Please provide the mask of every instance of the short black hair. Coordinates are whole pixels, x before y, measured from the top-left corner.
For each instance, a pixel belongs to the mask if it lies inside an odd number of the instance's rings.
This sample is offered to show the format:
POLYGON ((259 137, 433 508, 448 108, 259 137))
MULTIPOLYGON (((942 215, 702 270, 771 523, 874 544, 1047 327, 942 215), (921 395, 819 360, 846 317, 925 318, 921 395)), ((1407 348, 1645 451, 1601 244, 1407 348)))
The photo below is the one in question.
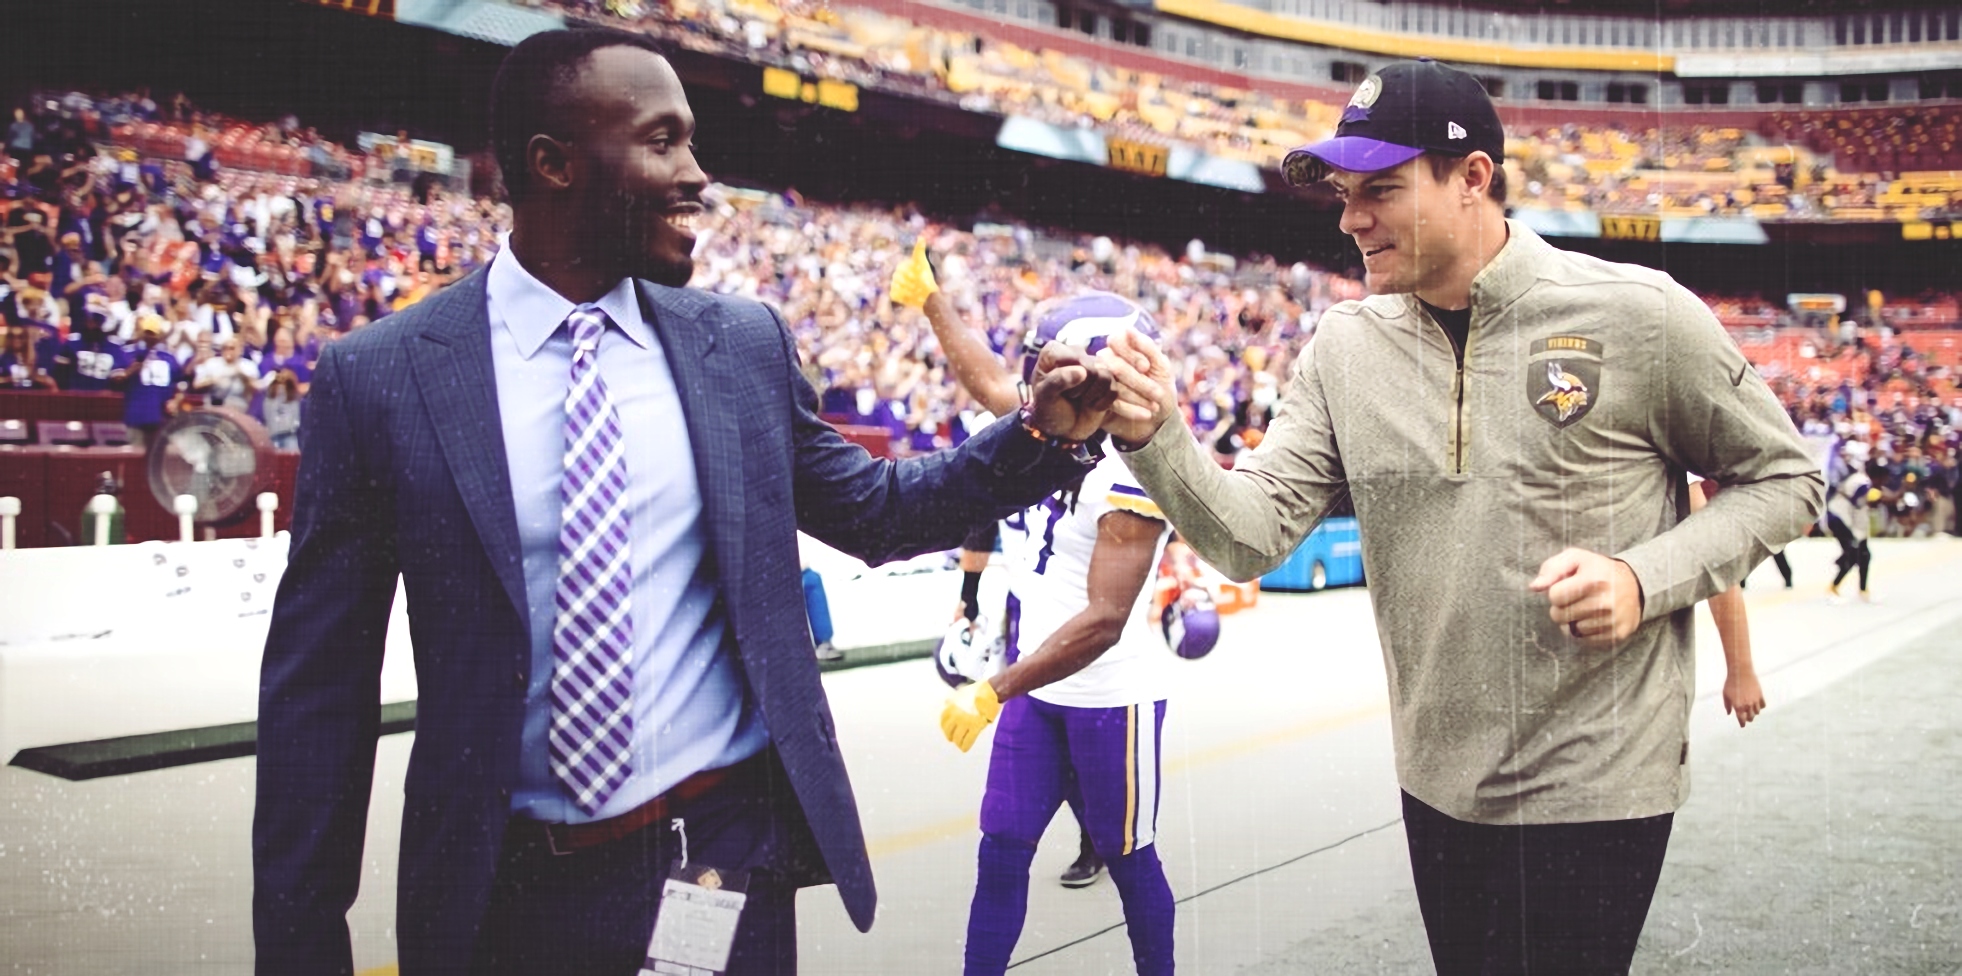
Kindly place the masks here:
POLYGON ((608 28, 582 28, 540 32, 523 39, 506 55, 493 81, 490 99, 490 127, 493 149, 507 191, 515 202, 528 187, 527 145, 534 135, 559 132, 567 92, 594 51, 615 46, 636 47, 666 58, 665 46, 649 35, 608 28))

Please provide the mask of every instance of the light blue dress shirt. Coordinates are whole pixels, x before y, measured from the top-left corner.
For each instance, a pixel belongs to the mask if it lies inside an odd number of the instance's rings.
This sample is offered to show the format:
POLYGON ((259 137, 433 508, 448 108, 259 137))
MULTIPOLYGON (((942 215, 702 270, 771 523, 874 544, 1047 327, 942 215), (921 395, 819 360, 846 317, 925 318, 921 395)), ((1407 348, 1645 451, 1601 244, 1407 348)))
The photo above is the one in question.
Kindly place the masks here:
POLYGON ((519 784, 512 797, 513 814, 550 822, 582 822, 620 815, 654 798, 697 771, 728 765, 753 755, 767 745, 767 732, 736 662, 701 521, 702 503, 683 409, 663 348, 642 312, 632 281, 624 279, 597 303, 614 322, 601 339, 597 360, 625 436, 629 484, 633 702, 632 777, 591 816, 582 813, 550 769, 547 730, 551 717, 552 636, 558 575, 566 395, 570 384, 572 340, 563 323, 576 306, 530 275, 505 242, 487 272, 493 370, 517 517, 529 611, 532 662, 523 729, 519 784))

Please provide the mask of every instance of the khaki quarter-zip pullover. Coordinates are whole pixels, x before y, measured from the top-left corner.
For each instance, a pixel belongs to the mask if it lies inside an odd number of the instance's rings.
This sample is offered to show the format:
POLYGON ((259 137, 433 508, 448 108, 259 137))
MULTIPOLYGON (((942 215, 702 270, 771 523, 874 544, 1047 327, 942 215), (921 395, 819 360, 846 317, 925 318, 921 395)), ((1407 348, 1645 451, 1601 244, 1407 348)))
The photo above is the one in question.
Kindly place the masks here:
POLYGON ((1819 517, 1822 477, 1783 409, 1701 301, 1661 272, 1560 251, 1511 221, 1509 241, 1472 285, 1472 321, 1461 368, 1446 334, 1412 295, 1384 295, 1338 305, 1326 312, 1295 366, 1282 409, 1261 444, 1228 473, 1205 457, 1181 424, 1123 457, 1193 549, 1236 580, 1254 577, 1281 563, 1345 492, 1353 497, 1387 674, 1400 785, 1414 797, 1458 819, 1487 824, 1583 822, 1637 818, 1674 811, 1687 796, 1687 717, 1694 691, 1693 604, 1726 589, 1819 517), (1570 546, 1609 555, 1628 563, 1644 590, 1642 626, 1613 650, 1587 649, 1550 620, 1548 598, 1527 588, 1543 561, 1570 546), (1688 516, 1686 470, 1724 488, 1698 515, 1688 516))

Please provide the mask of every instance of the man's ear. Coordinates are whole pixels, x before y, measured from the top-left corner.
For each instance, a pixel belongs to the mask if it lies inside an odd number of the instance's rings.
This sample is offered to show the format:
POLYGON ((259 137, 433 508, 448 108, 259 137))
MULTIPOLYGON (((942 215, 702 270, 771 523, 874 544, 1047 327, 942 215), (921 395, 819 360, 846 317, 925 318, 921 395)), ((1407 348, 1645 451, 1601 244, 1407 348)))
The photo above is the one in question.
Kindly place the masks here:
POLYGON ((1466 157, 1462 164, 1462 185, 1465 203, 1474 203, 1486 197, 1493 178, 1494 170, 1497 164, 1489 155, 1482 151, 1475 151, 1466 157))
POLYGON ((554 137, 539 134, 531 137, 526 146, 526 160, 531 176, 545 186, 561 190, 569 188, 572 184, 571 161, 567 145, 554 137))

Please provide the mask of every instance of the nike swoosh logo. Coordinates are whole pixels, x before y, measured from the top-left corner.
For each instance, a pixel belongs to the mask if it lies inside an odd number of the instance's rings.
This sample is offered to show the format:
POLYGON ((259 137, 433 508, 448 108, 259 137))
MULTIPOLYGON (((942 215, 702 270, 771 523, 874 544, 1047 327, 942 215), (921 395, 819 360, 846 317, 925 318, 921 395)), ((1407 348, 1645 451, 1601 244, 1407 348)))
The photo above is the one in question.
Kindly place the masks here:
POLYGON ((1751 369, 1750 363, 1746 362, 1740 368, 1739 372, 1733 379, 1733 387, 1741 386, 1744 379, 1751 369))

